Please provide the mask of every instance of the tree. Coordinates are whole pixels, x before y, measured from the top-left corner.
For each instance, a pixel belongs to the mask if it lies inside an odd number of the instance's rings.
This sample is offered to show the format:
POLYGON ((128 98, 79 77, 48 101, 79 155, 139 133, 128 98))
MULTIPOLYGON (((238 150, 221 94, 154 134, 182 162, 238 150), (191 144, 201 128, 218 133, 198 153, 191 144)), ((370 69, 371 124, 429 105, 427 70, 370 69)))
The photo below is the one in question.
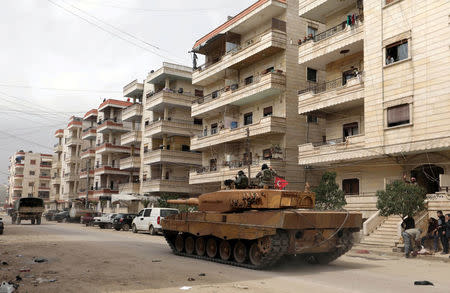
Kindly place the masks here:
POLYGON ((144 208, 147 208, 150 203, 150 200, 146 199, 142 199, 144 200, 141 200, 141 202, 144 208))
POLYGON ((322 176, 320 183, 317 187, 313 189, 316 195, 316 209, 321 210, 338 210, 343 208, 347 204, 344 192, 340 190, 338 185, 336 182, 336 172, 325 172, 322 176))
POLYGON ((407 216, 413 217, 418 212, 425 208, 426 190, 417 185, 404 182, 400 180, 398 180, 386 185, 386 190, 380 190, 376 192, 377 200, 377 208, 379 209, 382 216, 397 215, 401 216, 403 218, 407 216))

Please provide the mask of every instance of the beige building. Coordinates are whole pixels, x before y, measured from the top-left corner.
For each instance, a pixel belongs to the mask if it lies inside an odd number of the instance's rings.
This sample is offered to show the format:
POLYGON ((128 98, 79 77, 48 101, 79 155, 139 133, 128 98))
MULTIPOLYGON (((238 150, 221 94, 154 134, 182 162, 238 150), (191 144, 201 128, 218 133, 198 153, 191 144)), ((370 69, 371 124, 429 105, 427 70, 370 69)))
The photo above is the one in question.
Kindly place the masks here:
POLYGON ((58 209, 63 206, 64 206, 64 202, 61 196, 61 181, 63 158, 63 147, 64 133, 64 129, 59 129, 55 131, 54 136, 59 140, 54 146, 54 153, 52 162, 51 177, 50 202, 46 205, 46 209, 58 209))
POLYGON ((81 164, 79 176, 80 180, 85 182, 82 189, 78 190, 78 198, 86 198, 87 193, 89 189, 89 198, 93 197, 94 176, 95 160, 96 143, 97 131, 97 121, 98 113, 97 109, 91 109, 83 116, 82 133, 83 147, 80 154, 81 164), (87 184, 89 178, 89 187, 87 184))
POLYGON ((144 113, 142 119, 143 130, 141 152, 142 161, 141 166, 141 194, 156 196, 169 193, 197 195, 203 192, 203 187, 189 185, 189 172, 191 167, 199 167, 201 163, 201 154, 191 150, 190 137, 200 134, 202 128, 201 121, 191 118, 191 106, 196 97, 202 95, 202 86, 192 86, 192 69, 185 66, 164 62, 160 69, 150 72, 143 85, 144 93, 144 113))
POLYGON ((52 163, 52 155, 48 154, 35 153, 31 152, 17 151, 10 159, 9 174, 9 194, 8 203, 11 204, 17 199, 25 197, 38 197, 44 199, 45 202, 49 202, 50 198, 50 186, 52 163))
POLYGON ((219 188, 224 180, 233 179, 239 170, 248 171, 247 165, 251 164, 250 175, 253 179, 263 164, 267 164, 287 179, 289 189, 303 188, 306 178, 302 167, 298 165, 298 146, 306 141, 306 119, 298 114, 298 99, 297 92, 300 85, 299 81, 305 79, 306 73, 304 66, 298 64, 298 53, 297 40, 307 29, 298 14, 298 0, 259 0, 200 39, 195 43, 192 51, 205 56, 205 64, 198 67, 192 74, 192 83, 198 87, 203 87, 204 94, 202 98, 197 99, 192 106, 192 117, 203 120, 202 132, 191 139, 191 150, 202 151, 202 167, 190 171, 190 184, 219 188))
POLYGON ((306 0, 299 3, 299 16, 303 19, 308 33, 299 37, 298 62, 307 68, 308 86, 301 88, 298 94, 298 114, 311 116, 309 126, 321 127, 319 132, 311 132, 307 143, 298 145, 298 163, 309 170, 332 170, 337 172, 338 183, 347 195, 348 209, 362 211, 365 219, 377 213, 375 191, 384 189, 386 184, 398 179, 415 177, 419 185, 424 187, 430 195, 428 205, 431 212, 437 209, 450 210, 448 191, 450 168, 450 131, 446 122, 450 116, 450 79, 448 74, 450 66, 450 51, 448 46, 450 41, 449 20, 450 2, 445 0, 428 1, 412 0, 361 0, 306 0))

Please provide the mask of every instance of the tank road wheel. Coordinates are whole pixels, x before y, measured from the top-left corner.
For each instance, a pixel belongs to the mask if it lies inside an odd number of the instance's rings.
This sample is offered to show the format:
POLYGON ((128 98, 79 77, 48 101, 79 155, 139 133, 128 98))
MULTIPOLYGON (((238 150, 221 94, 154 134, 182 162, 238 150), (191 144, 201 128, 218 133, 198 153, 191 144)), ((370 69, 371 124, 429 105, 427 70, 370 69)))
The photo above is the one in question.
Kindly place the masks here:
POLYGON ((217 241, 213 238, 212 237, 208 239, 206 245, 206 251, 207 255, 211 258, 213 258, 216 256, 218 248, 217 243, 217 241))
POLYGON ((254 266, 259 267, 262 263, 263 256, 260 250, 259 249, 258 244, 257 242, 253 242, 250 247, 249 252, 249 257, 250 261, 254 266))
POLYGON ((35 223, 35 219, 31 219, 31 224, 34 225, 35 223))
POLYGON ((188 236, 185 240, 185 250, 187 254, 193 254, 195 250, 195 242, 194 237, 190 236, 188 236))
POLYGON ((40 225, 41 223, 41 217, 38 217, 36 220, 37 225, 40 225))
POLYGON ((226 240, 222 240, 219 246, 219 254, 221 258, 221 259, 226 261, 230 259, 232 254, 232 251, 230 242, 226 240))
POLYGON ((206 249, 206 242, 204 237, 200 237, 196 239, 195 244, 195 251, 197 255, 201 256, 205 255, 206 249))
POLYGON ((233 256, 236 262, 239 263, 243 263, 246 261, 247 257, 247 249, 244 243, 240 241, 238 241, 234 246, 233 252, 233 256))
POLYGON ((175 247, 176 251, 180 253, 183 252, 184 248, 184 240, 182 235, 180 234, 179 233, 176 237, 175 242, 175 247))

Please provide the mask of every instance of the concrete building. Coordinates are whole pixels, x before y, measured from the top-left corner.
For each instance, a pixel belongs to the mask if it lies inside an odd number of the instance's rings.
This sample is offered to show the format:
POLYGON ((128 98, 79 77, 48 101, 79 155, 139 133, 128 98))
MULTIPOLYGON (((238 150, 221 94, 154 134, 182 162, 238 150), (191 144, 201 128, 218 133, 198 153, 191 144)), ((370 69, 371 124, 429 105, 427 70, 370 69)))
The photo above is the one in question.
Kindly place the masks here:
POLYGON ((202 86, 192 86, 192 69, 185 66, 164 62, 160 69, 150 72, 143 85, 145 95, 143 101, 144 113, 142 119, 143 130, 141 152, 142 161, 141 166, 141 194, 146 194, 152 196, 157 196, 170 193, 190 195, 197 195, 203 192, 203 187, 189 185, 189 171, 191 167, 199 167, 201 163, 201 154, 191 150, 190 137, 200 134, 202 128, 201 121, 191 118, 191 108, 192 102, 202 95, 202 86))
POLYGON ((288 180, 290 189, 302 189, 307 179, 303 170, 298 164, 298 146, 306 141, 306 119, 298 114, 298 99, 297 92, 303 80, 305 85, 306 68, 298 63, 298 52, 297 41, 300 35, 305 34, 307 28, 298 14, 298 0, 260 0, 195 42, 192 51, 205 56, 205 64, 197 67, 192 74, 192 84, 197 87, 203 87, 204 93, 203 97, 196 100, 192 106, 192 117, 203 120, 202 132, 191 139, 191 150, 202 151, 202 167, 192 171, 190 175, 190 183, 195 185, 210 186, 218 190, 225 179, 233 179, 239 170, 248 171, 247 165, 251 164, 250 175, 252 180, 265 162, 288 180))
POLYGON ((443 0, 430 1, 408 0, 347 0, 343 1, 325 0, 308 0, 299 2, 299 16, 305 19, 309 35, 300 36, 298 62, 308 68, 308 86, 300 89, 298 99, 298 114, 315 116, 321 124, 321 137, 311 137, 306 144, 298 145, 298 163, 312 170, 332 170, 337 172, 338 183, 347 195, 348 209, 362 211, 366 219, 371 216, 376 219, 376 191, 384 189, 387 183, 405 178, 415 177, 419 185, 423 186, 430 195, 428 206, 434 217, 436 209, 450 210, 448 191, 450 168, 450 132, 445 122, 450 114, 450 79, 447 73, 450 67, 450 52, 448 46, 450 40, 449 21, 450 2, 443 0))
POLYGON ((59 140, 54 146, 54 153, 52 162, 51 177, 51 181, 50 200, 48 204, 46 204, 46 209, 57 209, 61 208, 64 204, 61 195, 61 179, 62 171, 63 153, 63 149, 64 129, 59 129, 55 131, 54 136, 59 140))
POLYGON ((10 157, 9 176, 9 194, 8 203, 11 204, 17 199, 25 197, 38 197, 44 199, 47 203, 50 199, 50 186, 52 163, 52 155, 48 154, 35 153, 31 152, 18 151, 10 157))
POLYGON ((83 145, 84 145, 80 155, 81 163, 80 173, 79 174, 80 180, 85 182, 84 184, 85 188, 79 190, 78 195, 79 198, 86 198, 87 193, 89 189, 89 198, 93 197, 94 176, 95 160, 96 143, 97 131, 97 121, 98 113, 97 109, 92 109, 86 113, 83 118, 82 139, 84 141, 83 145), (88 179, 89 175, 89 186, 87 185, 88 179))

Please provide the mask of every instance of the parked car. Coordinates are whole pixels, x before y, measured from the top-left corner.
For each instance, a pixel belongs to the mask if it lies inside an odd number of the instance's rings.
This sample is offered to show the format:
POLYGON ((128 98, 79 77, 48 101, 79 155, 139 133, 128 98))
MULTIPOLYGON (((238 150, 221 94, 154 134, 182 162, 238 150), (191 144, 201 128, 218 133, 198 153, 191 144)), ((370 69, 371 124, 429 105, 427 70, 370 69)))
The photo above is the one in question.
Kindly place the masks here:
POLYGON ((1 217, 0 220, 0 235, 3 234, 4 226, 4 224, 1 217))
POLYGON ((59 223, 64 222, 62 223, 67 222, 70 220, 69 211, 64 211, 57 213, 54 217, 55 221, 57 221, 59 223))
POLYGON ((61 211, 58 210, 48 210, 48 211, 44 213, 44 215, 47 221, 51 221, 55 220, 54 217, 54 216, 61 211))
POLYGON ((106 214, 101 217, 100 216, 100 221, 98 222, 98 226, 102 229, 111 229, 112 227, 114 218, 117 214, 115 213, 113 214, 106 214))
POLYGON ((81 215, 80 222, 81 224, 85 224, 87 226, 92 226, 94 225, 94 221, 95 217, 101 216, 101 213, 99 212, 94 212, 92 213, 85 213, 82 217, 81 215))
POLYGON ((113 228, 118 231, 122 229, 124 231, 128 231, 132 225, 133 220, 136 216, 136 214, 123 214, 121 213, 116 215, 113 221, 113 228))
POLYGON ((139 213, 134 219, 132 223, 132 229, 135 234, 139 231, 145 231, 150 232, 151 235, 154 235, 163 230, 159 222, 166 217, 173 214, 177 214, 180 212, 176 209, 168 208, 145 208, 139 212, 139 213))

